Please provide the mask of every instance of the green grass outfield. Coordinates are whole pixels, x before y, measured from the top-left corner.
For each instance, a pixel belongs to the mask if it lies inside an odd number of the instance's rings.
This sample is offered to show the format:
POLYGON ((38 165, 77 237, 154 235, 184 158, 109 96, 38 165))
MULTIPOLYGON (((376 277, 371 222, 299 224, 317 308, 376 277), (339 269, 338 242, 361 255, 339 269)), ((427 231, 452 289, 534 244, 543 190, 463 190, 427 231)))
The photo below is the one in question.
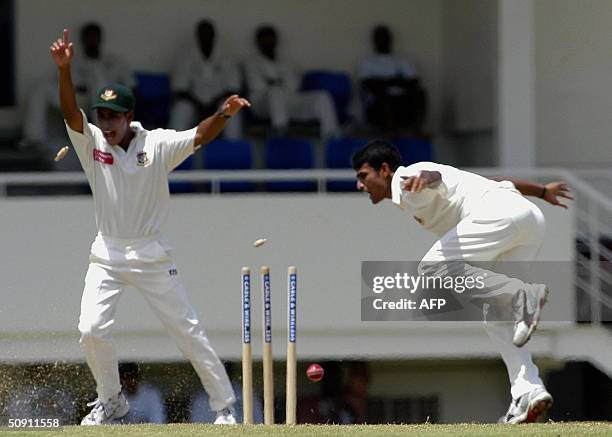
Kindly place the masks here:
POLYGON ((564 423, 530 424, 522 425, 472 424, 437 425, 430 424, 416 425, 349 425, 341 426, 331 425, 265 426, 261 425, 245 426, 221 426, 193 424, 147 425, 124 425, 89 427, 68 426, 54 431, 12 431, 6 428, 0 429, 0 436, 16 436, 20 435, 33 437, 52 436, 70 437, 75 436, 92 436, 96 437, 109 436, 214 436, 278 436, 282 435, 295 436, 412 436, 484 436, 488 437, 501 436, 612 436, 612 422, 568 422, 564 423))

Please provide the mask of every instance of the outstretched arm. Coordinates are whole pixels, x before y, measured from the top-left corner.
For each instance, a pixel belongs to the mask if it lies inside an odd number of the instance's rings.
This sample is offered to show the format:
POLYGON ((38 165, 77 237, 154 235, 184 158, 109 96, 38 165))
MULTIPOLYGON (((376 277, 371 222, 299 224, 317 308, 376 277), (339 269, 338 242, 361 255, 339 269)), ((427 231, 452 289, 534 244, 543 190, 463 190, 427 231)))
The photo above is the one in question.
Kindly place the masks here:
POLYGON ((492 179, 498 181, 508 180, 513 183, 518 190, 525 196, 539 197, 551 204, 567 209, 567 205, 561 203, 560 198, 572 200, 574 199, 570 192, 571 191, 566 183, 561 181, 544 184, 537 184, 529 181, 509 178, 501 178, 497 177, 492 179))
POLYGON ((73 45, 69 40, 69 33, 67 29, 63 29, 63 38, 55 40, 50 48, 52 56, 58 68, 59 93, 61 109, 66 122, 71 129, 80 133, 84 132, 83 123, 83 118, 77 103, 75 91, 71 76, 70 66, 73 55, 73 45))
POLYGON ((217 112, 213 115, 200 122, 197 129, 194 141, 194 147, 207 143, 215 139, 225 126, 226 120, 230 118, 240 111, 244 107, 250 106, 250 104, 247 100, 236 95, 228 97, 217 112))

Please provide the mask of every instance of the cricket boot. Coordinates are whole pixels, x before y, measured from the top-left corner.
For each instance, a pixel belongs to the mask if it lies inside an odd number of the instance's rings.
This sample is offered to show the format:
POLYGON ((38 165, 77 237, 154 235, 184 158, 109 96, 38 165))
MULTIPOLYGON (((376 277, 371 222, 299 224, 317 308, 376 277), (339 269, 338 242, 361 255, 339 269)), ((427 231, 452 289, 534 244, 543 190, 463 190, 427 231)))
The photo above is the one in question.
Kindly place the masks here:
POLYGON ((542 284, 525 284, 525 289, 519 290, 515 296, 512 303, 515 320, 513 335, 513 342, 515 346, 520 347, 527 343, 535 330, 540 319, 542 309, 547 301, 548 291, 546 286, 542 284))
POLYGON ((89 414, 84 417, 81 422, 81 425, 94 425, 109 424, 116 420, 125 416, 129 411, 129 405, 126 399, 122 393, 119 394, 110 399, 106 402, 103 402, 99 399, 86 405, 93 407, 89 414))

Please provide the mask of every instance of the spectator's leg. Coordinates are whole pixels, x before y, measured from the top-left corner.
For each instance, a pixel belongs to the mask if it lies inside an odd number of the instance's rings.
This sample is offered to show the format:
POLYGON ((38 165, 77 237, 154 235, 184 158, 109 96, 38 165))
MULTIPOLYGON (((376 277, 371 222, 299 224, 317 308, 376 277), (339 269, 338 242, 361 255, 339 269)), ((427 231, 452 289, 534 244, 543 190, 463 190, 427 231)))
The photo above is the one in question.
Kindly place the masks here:
POLYGON ((241 139, 243 131, 243 113, 239 112, 230 119, 226 123, 224 130, 224 137, 228 139, 241 139))
POLYGON ((268 102, 268 114, 271 120, 272 127, 275 131, 280 132, 286 131, 287 127, 288 127, 290 115, 288 105, 289 95, 282 87, 270 87, 267 94, 268 102))
POLYGON ((321 138, 325 138, 338 136, 340 132, 337 115, 333 101, 328 92, 324 91, 309 91, 296 94, 290 99, 290 116, 301 121, 306 121, 316 119, 320 125, 321 138))
POLYGON ((195 125, 196 114, 194 106, 192 103, 185 100, 179 100, 173 103, 170 114, 169 127, 174 130, 181 131, 187 130, 193 128, 195 125))
POLYGON ((48 129, 47 110, 51 107, 60 110, 58 93, 56 84, 46 83, 41 83, 34 87, 28 99, 24 121, 23 131, 24 135, 24 145, 26 142, 35 143, 42 143, 47 139, 48 129))

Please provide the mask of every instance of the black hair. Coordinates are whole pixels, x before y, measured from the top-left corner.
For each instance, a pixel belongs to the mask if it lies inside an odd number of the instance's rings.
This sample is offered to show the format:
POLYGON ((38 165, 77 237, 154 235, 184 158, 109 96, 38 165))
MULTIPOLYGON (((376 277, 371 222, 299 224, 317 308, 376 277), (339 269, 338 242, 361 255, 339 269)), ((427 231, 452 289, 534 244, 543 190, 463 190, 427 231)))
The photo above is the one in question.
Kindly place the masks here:
POLYGON ((390 28, 386 25, 384 24, 380 24, 375 27, 372 31, 372 35, 373 39, 376 39, 382 37, 390 38, 391 36, 391 32, 390 28))
POLYGON ((80 33, 82 39, 85 35, 86 35, 91 32, 95 32, 96 33, 101 37, 102 37, 102 29, 100 25, 98 23, 94 22, 88 22, 82 26, 80 33))
POLYGON ((402 157, 397 147, 388 141, 384 140, 372 140, 354 154, 352 158, 352 165, 354 170, 357 170, 367 163, 368 164, 377 171, 380 169, 383 163, 387 163, 391 170, 394 171, 402 164, 402 157))
POLYGON ((121 362, 118 367, 119 373, 122 377, 130 377, 138 378, 139 374, 139 367, 137 363, 133 362, 121 362))
POLYGON ((258 27, 256 31, 256 40, 259 40, 266 37, 271 37, 269 36, 275 37, 277 36, 277 32, 275 28, 273 26, 269 25, 263 25, 259 27, 258 27))
POLYGON ((206 32, 204 31, 215 33, 215 30, 214 25, 211 20, 205 19, 201 19, 198 23, 196 27, 198 36, 201 32, 206 32))

